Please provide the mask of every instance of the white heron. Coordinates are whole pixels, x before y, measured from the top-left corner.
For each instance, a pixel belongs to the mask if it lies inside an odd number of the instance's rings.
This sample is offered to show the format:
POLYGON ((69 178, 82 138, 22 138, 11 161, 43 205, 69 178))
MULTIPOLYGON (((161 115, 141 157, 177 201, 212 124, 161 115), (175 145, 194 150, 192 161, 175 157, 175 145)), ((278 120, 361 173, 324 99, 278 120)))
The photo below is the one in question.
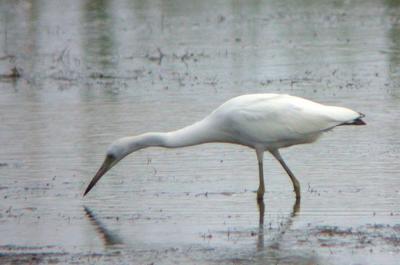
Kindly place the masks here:
POLYGON ((314 142, 322 133, 330 130, 339 125, 364 125, 363 114, 343 107, 323 105, 303 98, 282 94, 250 94, 236 97, 227 101, 202 120, 181 129, 170 132, 150 132, 135 136, 120 138, 109 146, 104 162, 86 189, 84 195, 88 193, 104 174, 114 166, 122 159, 129 154, 144 148, 156 146, 170 148, 177 148, 215 142, 237 144, 249 147, 255 150, 257 155, 259 171, 259 186, 257 192, 257 199, 262 202, 265 189, 263 171, 263 153, 268 150, 280 163, 291 179, 297 199, 300 198, 300 186, 299 182, 284 161, 279 152, 279 148, 288 147, 294 145, 314 142))

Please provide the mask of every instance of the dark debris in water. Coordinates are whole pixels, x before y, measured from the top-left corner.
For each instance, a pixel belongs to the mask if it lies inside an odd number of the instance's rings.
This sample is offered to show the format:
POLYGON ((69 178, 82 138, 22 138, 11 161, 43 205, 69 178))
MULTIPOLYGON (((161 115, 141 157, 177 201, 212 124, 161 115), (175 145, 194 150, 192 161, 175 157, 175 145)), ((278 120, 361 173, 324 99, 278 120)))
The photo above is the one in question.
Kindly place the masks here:
MULTIPOLYGON (((110 251, 106 253, 87 252, 71 253, 66 252, 58 249, 54 246, 29 246, 7 245, 0 245, 0 264, 85 264, 89 261, 93 261, 96 260, 96 262, 100 260, 118 256, 122 253, 119 251, 110 251)), ((96 264, 90 262, 88 264, 96 264)))
POLYGON ((5 251, 41 251, 55 248, 55 246, 47 245, 49 246, 22 246, 10 244, 6 244, 8 245, 0 245, 0 252, 5 251))
POLYGON ((118 77, 111 75, 98 72, 94 72, 89 75, 89 78, 98 79, 114 79, 118 77))
POLYGON ((351 236, 353 232, 352 233, 352 228, 342 229, 341 229, 337 227, 325 226, 327 227, 322 227, 320 231, 317 233, 323 236, 331 236, 329 237, 336 236, 351 236))
POLYGON ((375 224, 373 225, 368 225, 359 227, 355 229, 351 228, 341 228, 334 226, 326 226, 318 227, 312 232, 316 237, 322 247, 337 247, 349 244, 349 245, 353 245, 355 242, 357 247, 361 248, 373 245, 377 246, 383 243, 390 246, 395 247, 400 246, 400 225, 383 225, 375 224))
POLYGON ((66 253, 53 253, 44 252, 40 253, 0 253, 0 263, 3 264, 41 264, 45 263, 50 264, 61 264, 60 257, 67 255, 66 253))
POLYGON ((204 197, 208 197, 210 195, 216 195, 231 196, 236 194, 240 194, 237 192, 204 192, 206 193, 201 193, 195 194, 195 197, 204 196, 204 197))
POLYGON ((161 66, 162 61, 165 56, 165 55, 161 50, 160 48, 157 48, 158 55, 152 55, 146 54, 145 58, 146 57, 149 60, 153 62, 157 62, 159 66, 160 64, 161 66))
POLYGON ((63 252, 52 252, 52 249, 54 249, 54 246, 44 246, 40 247, 32 246, 5 245, 4 245, 0 245, 0 264, 35 264, 50 263, 56 264, 60 262, 59 257, 67 254, 63 252))
POLYGON ((21 77, 22 75, 22 70, 20 68, 14 67, 10 70, 10 72, 9 73, 1 74, 0 73, 0 78, 3 79, 16 79, 21 77))

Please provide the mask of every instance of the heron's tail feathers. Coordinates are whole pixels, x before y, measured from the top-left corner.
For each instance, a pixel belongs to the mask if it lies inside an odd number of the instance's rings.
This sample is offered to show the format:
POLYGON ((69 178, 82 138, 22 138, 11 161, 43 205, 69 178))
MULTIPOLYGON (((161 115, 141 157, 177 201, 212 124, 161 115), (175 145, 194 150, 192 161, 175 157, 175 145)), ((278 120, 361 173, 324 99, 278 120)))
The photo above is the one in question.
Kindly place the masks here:
POLYGON ((366 123, 361 119, 365 117, 365 114, 361 113, 358 113, 361 115, 355 119, 351 121, 340 124, 341 125, 366 125, 366 123))

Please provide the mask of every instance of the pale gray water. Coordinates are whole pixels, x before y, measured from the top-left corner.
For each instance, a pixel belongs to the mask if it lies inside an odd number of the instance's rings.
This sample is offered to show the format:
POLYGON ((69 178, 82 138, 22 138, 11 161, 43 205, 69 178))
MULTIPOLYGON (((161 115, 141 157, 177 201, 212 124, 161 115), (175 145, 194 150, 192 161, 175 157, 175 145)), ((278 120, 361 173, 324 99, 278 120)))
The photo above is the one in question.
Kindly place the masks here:
POLYGON ((0 9, 0 263, 23 262, 40 263, 75 263, 203 264, 398 264, 400 243, 400 139, 400 1, 338 1, 323 3, 319 1, 156 1, 43 1, 1 1, 0 9), (259 226, 259 213, 254 194, 258 184, 257 167, 254 151, 237 146, 213 144, 173 150, 155 148, 142 150, 126 159, 106 175, 86 198, 82 198, 82 192, 101 164, 107 145, 116 138, 148 131, 164 131, 176 129, 199 120, 224 101, 238 95, 257 92, 289 93, 324 103, 345 106, 366 113, 367 126, 337 128, 312 145, 294 147, 281 152, 302 184, 302 199, 299 211, 292 215, 295 201, 289 179, 276 161, 267 154, 264 162, 267 187, 264 227, 259 226), (15 79, 6 77, 15 66, 23 77, 15 79))

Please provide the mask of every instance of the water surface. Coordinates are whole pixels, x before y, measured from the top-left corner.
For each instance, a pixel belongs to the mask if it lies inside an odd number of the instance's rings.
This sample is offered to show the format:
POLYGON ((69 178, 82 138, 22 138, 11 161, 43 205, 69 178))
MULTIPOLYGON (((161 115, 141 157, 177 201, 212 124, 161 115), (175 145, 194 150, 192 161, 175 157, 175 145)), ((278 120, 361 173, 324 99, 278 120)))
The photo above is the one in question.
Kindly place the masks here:
POLYGON ((327 4, 317 1, 216 1, 77 1, 73 4, 61 1, 10 1, 0 3, 0 197, 0 260, 5 262, 58 263, 218 264, 396 264, 399 258, 400 228, 400 164, 400 119, 400 10, 398 1, 335 1, 327 4), (302 201, 296 205, 289 178, 269 154, 264 161, 267 190, 263 214, 255 200, 258 181, 255 152, 240 146, 213 144, 170 150, 155 148, 142 150, 128 157, 105 176, 87 197, 81 197, 84 189, 102 162, 108 144, 119 137, 151 131, 173 130, 199 120, 227 99, 242 94, 260 92, 289 93, 324 103, 348 107, 366 113, 367 127, 340 127, 328 133, 316 143, 282 150, 282 155, 302 184, 302 201), (13 67, 22 75, 19 79, 10 77, 13 67))

